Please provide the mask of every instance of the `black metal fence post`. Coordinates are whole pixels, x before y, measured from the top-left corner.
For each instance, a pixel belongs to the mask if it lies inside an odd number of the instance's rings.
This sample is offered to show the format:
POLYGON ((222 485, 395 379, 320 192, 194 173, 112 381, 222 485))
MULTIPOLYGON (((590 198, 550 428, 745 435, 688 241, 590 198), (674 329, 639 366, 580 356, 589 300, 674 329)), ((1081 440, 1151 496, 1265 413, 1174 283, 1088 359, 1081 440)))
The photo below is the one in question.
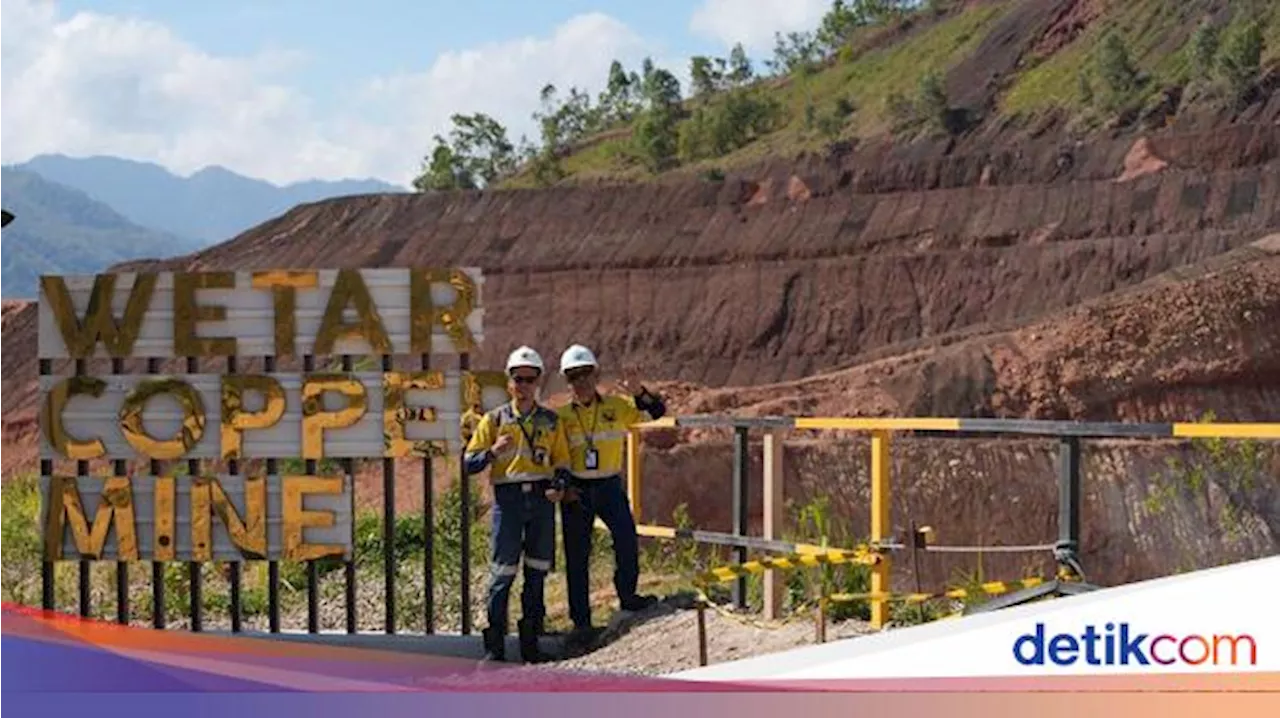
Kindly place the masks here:
MULTIPOLYGON (((307 618, 308 632, 314 634, 319 632, 319 575, 317 561, 307 559, 306 564, 307 590, 307 618)), ((316 459, 304 459, 304 474, 308 476, 316 476, 318 472, 318 463, 316 459)), ((315 372, 314 356, 309 354, 303 356, 303 370, 306 375, 315 372)))
MULTIPOLYGON (((46 611, 54 611, 56 599, 55 570, 55 564, 45 555, 42 560, 41 569, 42 593, 42 609, 46 611)), ((51 482, 54 471, 52 459, 40 459, 40 469, 43 482, 51 482)), ((52 374, 52 360, 42 358, 38 360, 39 374, 43 376, 52 374)))
MULTIPOLYGON (((195 560, 187 563, 189 579, 190 591, 190 621, 191 631, 198 632, 203 631, 203 565, 195 560)), ((200 459, 188 459, 188 466, 189 479, 193 480, 200 475, 202 468, 200 459)), ((190 376, 199 373, 200 369, 199 358, 194 356, 186 358, 186 371, 190 376)))
MULTIPOLYGON (((386 634, 391 635, 396 633, 396 602, 397 558, 395 524, 396 505, 395 496, 395 458, 384 457, 382 462, 383 466, 383 512, 384 516, 383 533, 384 603, 384 629, 386 634)), ((381 367, 385 374, 394 370, 393 356, 383 354, 381 367)))
MULTIPOLYGON (((166 629, 167 615, 165 582, 166 562, 153 558, 151 565, 152 605, 152 624, 155 629, 162 630, 166 629)), ((147 358, 146 371, 148 375, 159 375, 161 370, 160 358, 147 358)), ((150 459, 148 465, 150 474, 154 479, 159 477, 164 471, 164 466, 159 460, 150 459)))
MULTIPOLYGON (((232 633, 241 633, 243 612, 242 597, 242 589, 243 563, 238 560, 228 562, 230 603, 229 607, 232 633)), ((238 371, 238 360, 236 356, 230 354, 226 359, 226 370, 228 375, 235 375, 238 371)), ((235 459, 230 459, 226 462, 228 475, 237 477, 240 473, 240 462, 235 459)))
MULTIPOLYGON (((79 594, 79 613, 82 618, 87 618, 92 616, 91 603, 91 571, 92 565, 90 561, 81 558, 79 562, 78 584, 79 594)), ((77 478, 89 476, 90 466, 89 461, 79 460, 76 464, 77 478)), ((87 359, 76 359, 74 364, 76 376, 85 376, 87 372, 87 359)))
MULTIPOLYGON (((116 594, 117 622, 125 626, 130 622, 129 591, 129 562, 122 560, 116 560, 116 594)), ((116 477, 129 475, 127 461, 123 459, 116 459, 113 463, 113 473, 116 477)), ((112 373, 117 376, 124 375, 124 359, 117 357, 112 357, 112 373)))
POLYGON ((1073 436, 1061 437, 1059 451, 1059 538, 1054 552, 1060 567, 1079 573, 1080 526, 1082 507, 1082 498, 1080 468, 1081 450, 1079 437, 1073 436))
MULTIPOLYGON (((470 635, 472 628, 470 560, 471 500, 469 487, 470 483, 465 464, 465 446, 459 453, 459 466, 461 521, 460 550, 461 554, 460 579, 461 615, 461 634, 470 635)), ((464 374, 470 370, 470 355, 463 352, 459 357, 459 370, 464 374)))
MULTIPOLYGON (((278 559, 269 559, 268 564, 268 627, 270 633, 280 633, 280 576, 278 559)), ((282 482, 278 474, 278 462, 276 458, 266 458, 265 469, 269 481, 273 481, 282 487, 282 482)), ((263 367, 264 373, 271 374, 276 371, 276 359, 272 354, 263 358, 263 367)))
MULTIPOLYGON (((434 470, 432 457, 429 453, 422 458, 423 512, 424 556, 424 634, 435 634, 434 557, 434 470)), ((421 371, 428 371, 431 367, 431 356, 429 352, 420 356, 421 371)), ((464 633, 469 632, 469 623, 464 617, 464 633)))
MULTIPOLYGON (((345 599, 345 616, 346 630, 348 634, 355 634, 358 630, 357 601, 357 584, 356 559, 353 545, 351 558, 345 561, 344 565, 345 599)), ((356 514, 355 501, 355 462, 353 458, 347 457, 341 461, 346 481, 350 482, 352 488, 350 504, 351 520, 354 524, 356 514)), ((351 355, 344 354, 341 358, 341 365, 343 373, 352 373, 354 369, 354 363, 351 355)))
MULTIPOLYGON (((744 538, 747 534, 749 497, 748 492, 749 465, 748 444, 748 426, 736 426, 734 435, 733 502, 733 533, 744 538)), ((735 608, 744 610, 747 600, 747 583, 744 575, 734 582, 732 597, 735 608)), ((734 549, 736 563, 745 563, 748 557, 746 546, 739 546, 734 549)))

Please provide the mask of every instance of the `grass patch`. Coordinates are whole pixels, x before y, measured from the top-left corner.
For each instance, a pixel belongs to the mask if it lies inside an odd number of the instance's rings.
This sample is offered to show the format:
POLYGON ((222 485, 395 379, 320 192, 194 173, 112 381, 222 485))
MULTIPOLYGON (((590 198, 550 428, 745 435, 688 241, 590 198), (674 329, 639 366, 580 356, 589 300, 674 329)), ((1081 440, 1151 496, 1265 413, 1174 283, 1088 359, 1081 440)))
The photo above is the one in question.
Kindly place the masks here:
MULTIPOLYGON (((38 476, 26 475, 7 481, 0 496, 3 534, 3 600, 30 606, 40 605, 40 553, 38 476)), ((435 631, 459 631, 464 607, 461 601, 461 494, 455 481, 436 501, 434 552, 435 631)), ((641 591, 665 596, 695 590, 694 575, 733 561, 728 547, 701 546, 689 540, 648 540, 641 543, 641 591)), ((396 623, 399 632, 420 633, 426 628, 425 539, 422 513, 397 516, 393 536, 396 559, 396 623)), ((354 533, 358 621, 360 630, 381 631, 384 623, 384 541, 382 517, 377 511, 358 511, 354 533)), ((837 593, 864 593, 870 589, 870 572, 867 566, 849 564, 791 571, 784 575, 784 610, 795 616, 811 610, 819 596, 837 593)), ((847 548, 865 541, 833 515, 825 497, 803 505, 790 505, 784 540, 847 548)), ((473 496, 471 534, 471 617, 476 630, 485 626, 484 607, 489 549, 489 504, 473 496)), ((593 542, 591 572, 593 618, 598 625, 606 625, 618 608, 613 586, 613 546, 607 531, 597 531, 593 542)), ((203 624, 208 629, 230 629, 230 565, 210 562, 201 566, 203 624)), ((242 563, 241 614, 245 629, 268 631, 269 573, 267 561, 242 563)), ((345 629, 345 582, 342 562, 328 559, 317 563, 320 630, 345 629)), ((282 629, 299 630, 307 626, 307 572, 305 563, 281 561, 279 594, 282 629)), ((191 590, 188 564, 166 563, 163 570, 167 626, 189 628, 191 590)), ((569 630, 563 548, 557 521, 557 568, 546 584, 547 630, 569 630)), ((150 562, 129 565, 130 609, 134 625, 151 625, 154 610, 150 562)), ((110 619, 116 615, 115 563, 90 563, 91 615, 110 619)), ((56 609, 70 615, 78 612, 78 562, 60 562, 56 567, 56 609)), ((828 615, 831 621, 870 618, 870 605, 865 599, 831 604, 828 615)), ((895 610, 896 623, 935 619, 940 611, 932 607, 895 610)), ((763 602, 763 575, 748 577, 748 605, 758 611, 763 602)), ((731 583, 710 586, 709 597, 720 604, 729 601, 731 583)), ((678 528, 693 528, 685 505, 674 510, 670 523, 678 528)), ((520 576, 512 588, 511 625, 519 618, 520 576)))

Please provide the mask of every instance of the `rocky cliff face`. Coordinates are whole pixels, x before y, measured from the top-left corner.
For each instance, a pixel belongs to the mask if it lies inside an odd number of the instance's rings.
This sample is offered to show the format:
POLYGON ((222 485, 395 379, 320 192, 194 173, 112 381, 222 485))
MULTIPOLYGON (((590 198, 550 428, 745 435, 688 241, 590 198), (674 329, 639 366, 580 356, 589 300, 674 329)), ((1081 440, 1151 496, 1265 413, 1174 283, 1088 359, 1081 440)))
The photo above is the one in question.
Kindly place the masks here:
MULTIPOLYGON (((1235 131, 1231 161, 1200 158, 1199 165, 1235 167, 1200 170, 1192 144, 1173 138, 1145 144, 1187 148, 1182 161, 1152 154, 1166 164, 1158 171, 1117 183, 1131 147, 1089 151, 1074 171, 1092 179, 978 187, 991 157, 973 158, 961 188, 923 189, 933 181, 897 163, 909 191, 868 194, 842 182, 843 173, 772 175, 713 183, 406 196, 374 196, 303 206, 232 241, 189 257, 122 267, 242 268, 340 266, 480 265, 488 275, 486 322, 494 337, 474 361, 495 366, 510 345, 529 342, 553 355, 572 341, 590 341, 610 363, 636 363, 649 377, 715 386, 769 385, 847 366, 880 349, 995 323, 1026 322, 1249 242, 1280 223, 1280 165, 1263 161, 1280 136, 1275 126, 1235 131), (530 306, 556 320, 528 322, 530 306)), ((34 375, 34 364, 25 342, 5 343, 18 377, 34 375)), ((1027 180, 1044 180, 1045 165, 1032 159, 1025 162, 1027 180)))

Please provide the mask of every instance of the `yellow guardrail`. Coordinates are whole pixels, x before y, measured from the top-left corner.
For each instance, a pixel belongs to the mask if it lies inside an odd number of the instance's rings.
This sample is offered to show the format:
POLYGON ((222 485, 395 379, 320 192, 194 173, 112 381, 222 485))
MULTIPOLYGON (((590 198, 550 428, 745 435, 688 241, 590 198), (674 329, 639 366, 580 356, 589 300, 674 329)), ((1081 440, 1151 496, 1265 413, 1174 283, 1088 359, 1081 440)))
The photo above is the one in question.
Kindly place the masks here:
MULTIPOLYGON (((767 417, 695 416, 671 416, 630 426, 627 448, 627 487, 633 514, 638 523, 643 519, 642 482, 641 432, 654 429, 705 428, 732 428, 740 432, 752 427, 770 430, 824 430, 866 432, 870 434, 870 546, 884 547, 890 539, 890 448, 892 432, 926 432, 980 434, 1006 434, 1058 438, 1067 440, 1095 438, 1196 439, 1214 438, 1280 440, 1280 422, 1244 423, 1188 422, 1158 423, 1048 421, 1042 420, 921 417, 767 417)), ((887 623, 891 566, 887 550, 876 549, 877 560, 869 562, 871 573, 872 626, 879 628, 887 623)), ((792 545, 786 556, 749 562, 736 569, 723 571, 724 581, 742 577, 742 572, 753 573, 802 565, 801 555, 821 555, 825 547, 792 545)), ((640 525, 640 535, 661 538, 689 537, 700 540, 698 533, 651 525, 640 525)), ((743 536, 733 543, 718 538, 709 542, 751 547, 743 536)), ((1070 550, 1079 545, 1077 534, 1066 540, 1070 550)), ((1070 461, 1078 473, 1078 444, 1070 461)), ((1065 563, 1076 565, 1072 556, 1065 563)))
POLYGON ((683 417, 668 417, 632 425, 632 429, 637 431, 666 428, 755 425, 806 430, 978 432, 1052 436, 1159 438, 1204 438, 1280 440, 1280 422, 1229 423, 1202 422, 1148 423, 1120 422, 1083 422, 1021 419, 982 419, 919 417, 856 418, 852 417, 772 417, 755 420, 713 416, 683 417))

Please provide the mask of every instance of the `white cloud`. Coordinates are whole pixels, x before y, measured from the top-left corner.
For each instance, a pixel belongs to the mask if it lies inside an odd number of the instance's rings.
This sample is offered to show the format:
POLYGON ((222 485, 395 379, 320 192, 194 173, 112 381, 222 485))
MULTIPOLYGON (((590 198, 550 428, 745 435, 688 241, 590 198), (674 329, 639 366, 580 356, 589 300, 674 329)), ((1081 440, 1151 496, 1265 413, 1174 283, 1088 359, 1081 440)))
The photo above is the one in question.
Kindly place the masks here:
POLYGON ((718 41, 729 47, 740 41, 749 53, 772 51, 775 32, 805 31, 814 29, 831 6, 830 0, 705 0, 693 14, 690 21, 690 30, 709 39, 718 41))
POLYGON ((547 81, 565 89, 574 84, 596 92, 603 86, 610 61, 616 57, 634 69, 646 54, 683 77, 685 60, 665 64, 662 50, 606 14, 588 13, 568 20, 547 37, 528 37, 444 53, 422 72, 371 79, 361 91, 354 92, 332 116, 319 116, 310 99, 291 84, 289 74, 307 59, 295 53, 272 52, 246 57, 213 56, 179 37, 161 23, 81 11, 69 17, 48 0, 10 0, 2 5, 3 162, 21 162, 39 153, 108 154, 155 162, 183 174, 214 163, 278 183, 316 177, 376 176, 408 185, 435 134, 447 134, 451 113, 482 111, 507 124, 511 140, 537 133, 530 115, 538 106, 538 92, 547 81))
POLYGON ((52 2, 9 1, 3 5, 3 150, 5 162, 19 161, 45 151, 76 155, 102 153, 154 161, 184 173, 209 164, 221 164, 279 181, 303 174, 331 175, 344 172, 344 148, 327 140, 308 113, 308 100, 281 80, 302 58, 296 54, 278 52, 243 58, 214 57, 183 41, 164 26, 150 21, 84 12, 62 18, 52 2))
MULTIPOLYGON (((418 160, 426 151, 435 133, 445 135, 452 113, 485 112, 506 124, 509 138, 516 143, 523 134, 535 142, 539 133, 531 114, 540 106, 539 93, 547 82, 555 85, 563 97, 573 85, 590 90, 593 96, 603 88, 611 61, 618 59, 630 70, 637 71, 645 55, 653 55, 656 63, 664 65, 658 49, 617 20, 603 13, 589 13, 569 19, 546 38, 526 38, 441 54, 424 73, 375 78, 362 98, 382 111, 397 109, 405 114, 394 146, 415 148, 418 160)), ((679 66, 665 65, 674 72, 679 66)))

